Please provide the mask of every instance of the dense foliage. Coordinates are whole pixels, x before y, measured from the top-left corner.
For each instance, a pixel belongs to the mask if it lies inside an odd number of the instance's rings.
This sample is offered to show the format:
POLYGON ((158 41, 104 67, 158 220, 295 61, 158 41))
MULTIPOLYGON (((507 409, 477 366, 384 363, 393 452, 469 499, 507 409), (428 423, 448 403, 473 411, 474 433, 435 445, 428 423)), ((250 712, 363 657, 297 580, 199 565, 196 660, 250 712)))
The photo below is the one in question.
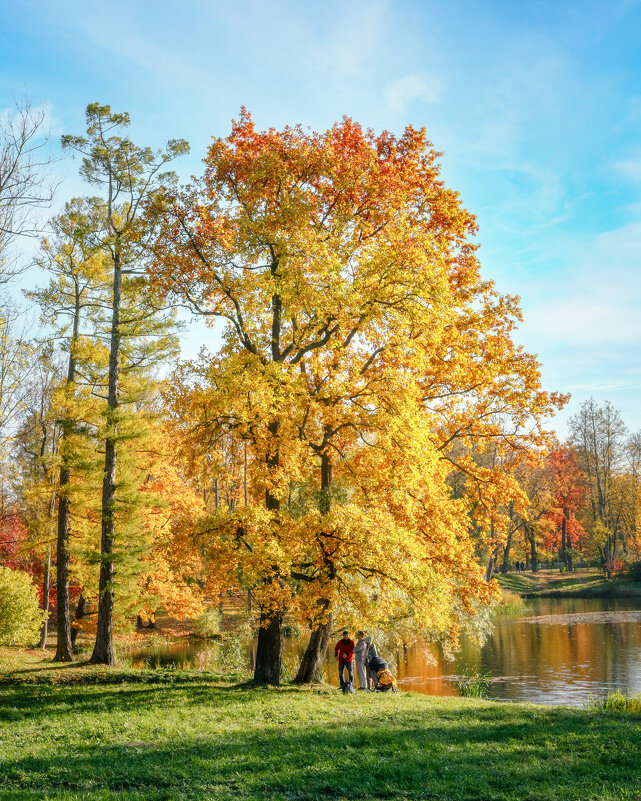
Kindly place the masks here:
POLYGON ((543 559, 571 571, 578 560, 598 559, 608 574, 639 558, 639 436, 628 438, 615 409, 587 404, 572 420, 572 443, 559 444, 547 426, 567 397, 543 389, 538 361, 514 341, 521 314, 517 298, 501 294, 481 272, 475 220, 439 175, 439 156, 423 131, 410 126, 400 135, 367 131, 347 117, 319 134, 296 126, 259 131, 244 108, 228 136, 213 139, 201 175, 182 188, 166 165, 189 149, 181 139, 156 152, 125 137, 129 116, 91 103, 84 136, 64 136, 63 145, 82 155, 80 171, 97 195, 70 200, 53 220, 34 262, 44 283, 26 296, 38 306, 55 348, 31 340, 8 310, 0 315, 0 561, 30 571, 57 614, 57 660, 73 660, 72 640, 78 628, 97 633, 93 661, 113 663, 112 628, 153 624, 159 608, 178 619, 196 618, 228 592, 246 598, 259 630, 256 679, 278 684, 283 615, 291 614, 310 629, 309 666, 327 646, 321 633, 348 619, 376 628, 392 622, 399 638, 435 640, 455 648, 462 628, 482 636, 497 593, 492 573, 522 565, 535 571, 543 559), (212 324, 214 345, 191 362, 177 362, 177 304, 212 324), (54 554, 55 589, 49 590, 49 554, 54 554))
POLYGON ((34 644, 39 636, 44 614, 40 608, 37 591, 28 574, 24 572, 0 566, 0 645, 18 645, 29 646, 34 644))

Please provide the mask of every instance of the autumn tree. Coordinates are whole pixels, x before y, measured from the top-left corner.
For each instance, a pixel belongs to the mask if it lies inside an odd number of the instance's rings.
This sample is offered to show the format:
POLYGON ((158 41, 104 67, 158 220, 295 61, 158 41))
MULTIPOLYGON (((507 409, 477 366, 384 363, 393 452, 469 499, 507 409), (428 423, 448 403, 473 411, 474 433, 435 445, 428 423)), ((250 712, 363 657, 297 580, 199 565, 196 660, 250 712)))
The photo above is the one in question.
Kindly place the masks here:
POLYGON ((53 340, 66 355, 66 377, 56 396, 56 411, 60 429, 60 453, 57 512, 56 565, 57 596, 56 661, 73 661, 69 604, 69 546, 71 471, 78 458, 78 439, 96 417, 96 404, 91 377, 87 373, 87 350, 91 362, 91 339, 98 310, 106 303, 106 279, 100 234, 104 215, 103 204, 97 199, 74 199, 66 204, 64 212, 51 220, 52 235, 42 241, 40 254, 36 259, 37 266, 51 276, 46 287, 26 294, 40 306, 43 322, 50 325, 53 340), (77 386, 79 366, 82 374, 82 390, 77 386))
POLYGON ((17 467, 15 480, 20 511, 26 528, 28 555, 38 566, 37 574, 42 575, 42 603, 45 614, 39 647, 45 648, 47 639, 51 583, 52 549, 55 545, 55 513, 57 486, 57 469, 59 431, 53 408, 53 395, 60 377, 60 366, 50 348, 44 347, 35 362, 36 367, 29 386, 29 391, 21 421, 13 439, 12 456, 17 467))
MULTIPOLYGON (((171 293, 209 321, 226 323, 224 348, 199 371, 204 380, 188 381, 177 392, 183 416, 206 441, 212 432, 230 431, 251 446, 255 497, 263 500, 222 527, 237 550, 260 583, 255 593, 262 607, 255 680, 277 684, 280 672, 280 628, 283 611, 303 585, 303 595, 323 606, 348 576, 370 577, 381 568, 353 560, 374 525, 377 506, 364 513, 365 490, 375 467, 383 477, 369 496, 403 519, 401 502, 390 505, 395 465, 403 463, 399 420, 424 447, 423 478, 406 465, 408 484, 405 498, 413 512, 392 527, 389 554, 409 535, 413 541, 434 527, 436 511, 450 506, 451 492, 443 490, 457 439, 473 441, 493 436, 514 450, 544 435, 539 425, 560 399, 541 390, 537 362, 513 344, 509 334, 520 316, 516 299, 498 295, 491 284, 481 279, 473 242, 474 219, 439 178, 438 156, 423 132, 408 127, 401 137, 364 131, 348 118, 321 135, 296 127, 258 132, 245 110, 227 139, 216 139, 209 150, 204 176, 179 193, 167 193, 152 211, 162 219, 151 273, 160 289, 171 293), (284 505, 292 482, 305 480, 316 472, 320 486, 320 506, 300 526, 284 505), (331 476, 340 465, 349 466, 359 503, 331 511, 331 476), (350 547, 333 562, 329 556, 349 526, 349 515, 357 515, 350 547), (377 454, 384 439, 388 454, 377 463, 366 453, 377 454), (499 414, 512 424, 509 432, 492 422, 499 414)), ((454 519, 466 519, 466 501, 455 503, 442 519, 452 521, 450 548, 464 568, 455 578, 450 559, 442 571, 460 595, 483 595, 477 565, 467 558, 472 544, 454 519)), ((477 494, 490 475, 465 463, 456 466, 467 471, 477 494)), ((426 535, 420 551, 429 563, 430 538, 426 535)), ((507 484, 493 472, 495 495, 507 484)), ((484 509, 492 506, 491 492, 484 492, 484 509)))
MULTIPOLYGON (((118 446, 121 436, 123 407, 122 386, 123 371, 131 371, 138 359, 134 358, 123 365, 123 346, 127 339, 137 339, 139 345, 145 344, 144 353, 137 358, 146 364, 166 354, 173 346, 166 336, 159 308, 152 305, 139 270, 142 256, 147 222, 141 214, 143 207, 162 186, 175 180, 173 174, 165 171, 167 164, 188 150, 185 140, 170 140, 165 150, 154 152, 151 148, 138 146, 119 133, 131 122, 127 113, 113 113, 108 105, 90 104, 87 108, 87 136, 63 136, 62 146, 82 154, 81 176, 102 192, 103 219, 101 229, 96 232, 111 272, 110 283, 109 355, 107 378, 107 405, 104 442, 105 459, 101 518, 102 522, 98 622, 97 638, 91 660, 95 663, 114 664, 112 639, 114 596, 114 543, 116 535, 116 502, 118 446), (125 308, 127 293, 130 300, 125 308)), ((136 398, 130 394, 126 401, 131 404, 136 398)))
POLYGON ((548 467, 553 508, 545 515, 552 526, 548 544, 558 552, 563 564, 569 572, 573 569, 572 550, 578 546, 579 542, 586 534, 578 516, 585 503, 587 490, 585 477, 580 468, 577 453, 573 447, 567 445, 553 449, 548 458, 548 467))
POLYGON ((617 556, 618 548, 621 543, 620 515, 614 500, 613 489, 615 478, 623 461, 624 441, 627 429, 619 413, 608 401, 600 408, 592 398, 583 404, 580 410, 570 418, 570 430, 579 458, 580 466, 587 478, 587 489, 591 515, 591 528, 599 532, 598 539, 602 540, 599 547, 605 571, 610 576, 613 561, 617 556))

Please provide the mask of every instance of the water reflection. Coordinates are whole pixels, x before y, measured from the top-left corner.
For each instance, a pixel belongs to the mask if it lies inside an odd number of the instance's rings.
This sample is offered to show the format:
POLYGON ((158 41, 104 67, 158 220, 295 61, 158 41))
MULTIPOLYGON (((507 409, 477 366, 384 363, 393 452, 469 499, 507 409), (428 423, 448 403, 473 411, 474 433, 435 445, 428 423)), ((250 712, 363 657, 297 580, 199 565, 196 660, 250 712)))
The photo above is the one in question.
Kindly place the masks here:
MULTIPOLYGON (((381 654, 396 663, 399 686, 403 689, 435 695, 457 695, 456 678, 466 672, 487 670, 492 677, 491 697, 551 704, 558 703, 581 705, 591 696, 602 696, 615 689, 630 694, 641 694, 641 613, 638 602, 615 599, 534 599, 523 617, 498 618, 493 634, 482 649, 465 640, 455 662, 447 662, 439 648, 429 648, 430 659, 426 658, 426 648, 419 646, 404 649, 398 654, 381 654)), ((134 662, 143 660, 150 666, 174 665, 178 667, 215 667, 220 660, 220 646, 215 643, 187 642, 130 654, 134 662)), ((291 676, 306 644, 302 639, 293 638, 285 641, 284 661, 291 676)), ((332 652, 325 663, 325 680, 337 685, 337 670, 332 652)))

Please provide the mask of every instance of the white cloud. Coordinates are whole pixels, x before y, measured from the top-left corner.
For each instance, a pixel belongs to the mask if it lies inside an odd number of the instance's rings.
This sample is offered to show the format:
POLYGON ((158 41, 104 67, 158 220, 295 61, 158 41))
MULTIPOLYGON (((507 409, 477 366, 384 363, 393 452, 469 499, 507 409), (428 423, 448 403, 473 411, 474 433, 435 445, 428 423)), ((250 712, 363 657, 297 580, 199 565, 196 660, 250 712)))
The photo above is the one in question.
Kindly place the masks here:
POLYGON ((612 344, 636 346, 641 339, 641 223, 635 223, 597 235, 575 261, 576 266, 562 274, 549 274, 544 281, 530 286, 525 293, 525 312, 522 333, 527 340, 539 344, 554 343, 571 347, 594 347, 612 344))
POLYGON ((385 38, 385 19, 388 12, 388 0, 358 0, 352 3, 332 4, 332 16, 337 22, 329 26, 322 26, 324 32, 319 36, 312 33, 304 44, 301 55, 312 69, 340 79, 362 79, 367 77, 372 61, 383 46, 385 38))
POLYGON ((435 77, 427 81, 416 74, 409 74, 397 80, 387 83, 385 87, 385 96, 388 107, 393 111, 399 114, 403 113, 413 100, 422 100, 429 103, 437 103, 443 95, 445 85, 441 79, 435 77))
POLYGON ((614 164, 616 170, 626 178, 633 181, 641 181, 641 158, 634 158, 617 162, 614 164))

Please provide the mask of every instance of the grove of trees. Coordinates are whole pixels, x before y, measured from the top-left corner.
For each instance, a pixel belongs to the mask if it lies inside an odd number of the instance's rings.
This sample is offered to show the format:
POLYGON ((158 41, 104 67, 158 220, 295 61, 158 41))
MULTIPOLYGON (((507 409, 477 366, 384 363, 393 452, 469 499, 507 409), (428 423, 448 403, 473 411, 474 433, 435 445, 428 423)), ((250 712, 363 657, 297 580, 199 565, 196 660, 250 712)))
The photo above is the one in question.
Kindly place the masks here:
MULTIPOLYGON (((31 575, 45 611, 55 610, 58 662, 74 660, 73 642, 80 627, 96 635, 91 662, 114 664, 113 628, 153 622, 159 608, 179 619, 192 618, 230 593, 250 598, 257 626, 256 682, 279 684, 284 617, 292 616, 309 629, 309 644, 296 678, 302 682, 317 680, 334 623, 350 619, 381 628, 392 623, 402 637, 456 643, 462 629, 478 629, 497 597, 493 574, 523 560, 534 571, 544 559, 572 571, 578 559, 598 561, 609 575, 640 558, 637 525, 641 435, 628 436, 617 411, 590 401, 571 419, 571 442, 559 444, 547 426, 567 397, 542 389, 538 361, 513 341, 520 314, 517 298, 500 294, 479 269, 475 219, 439 177, 439 156, 422 130, 375 134, 346 117, 322 134, 296 127, 259 131, 244 108, 227 138, 213 139, 201 174, 182 187, 168 165, 189 150, 185 140, 172 140, 161 151, 135 145, 126 135, 129 116, 91 103, 85 136, 63 136, 63 148, 81 154, 81 174, 96 194, 72 199, 50 221, 33 264, 41 279, 25 299, 40 311, 40 333, 30 334, 10 307, 0 313, 0 562, 7 572, 31 575), (195 360, 178 361, 179 308, 205 320, 213 334, 195 360)), ((5 238, 28 227, 23 210, 45 184, 26 156, 24 198, 0 188, 5 238)))

